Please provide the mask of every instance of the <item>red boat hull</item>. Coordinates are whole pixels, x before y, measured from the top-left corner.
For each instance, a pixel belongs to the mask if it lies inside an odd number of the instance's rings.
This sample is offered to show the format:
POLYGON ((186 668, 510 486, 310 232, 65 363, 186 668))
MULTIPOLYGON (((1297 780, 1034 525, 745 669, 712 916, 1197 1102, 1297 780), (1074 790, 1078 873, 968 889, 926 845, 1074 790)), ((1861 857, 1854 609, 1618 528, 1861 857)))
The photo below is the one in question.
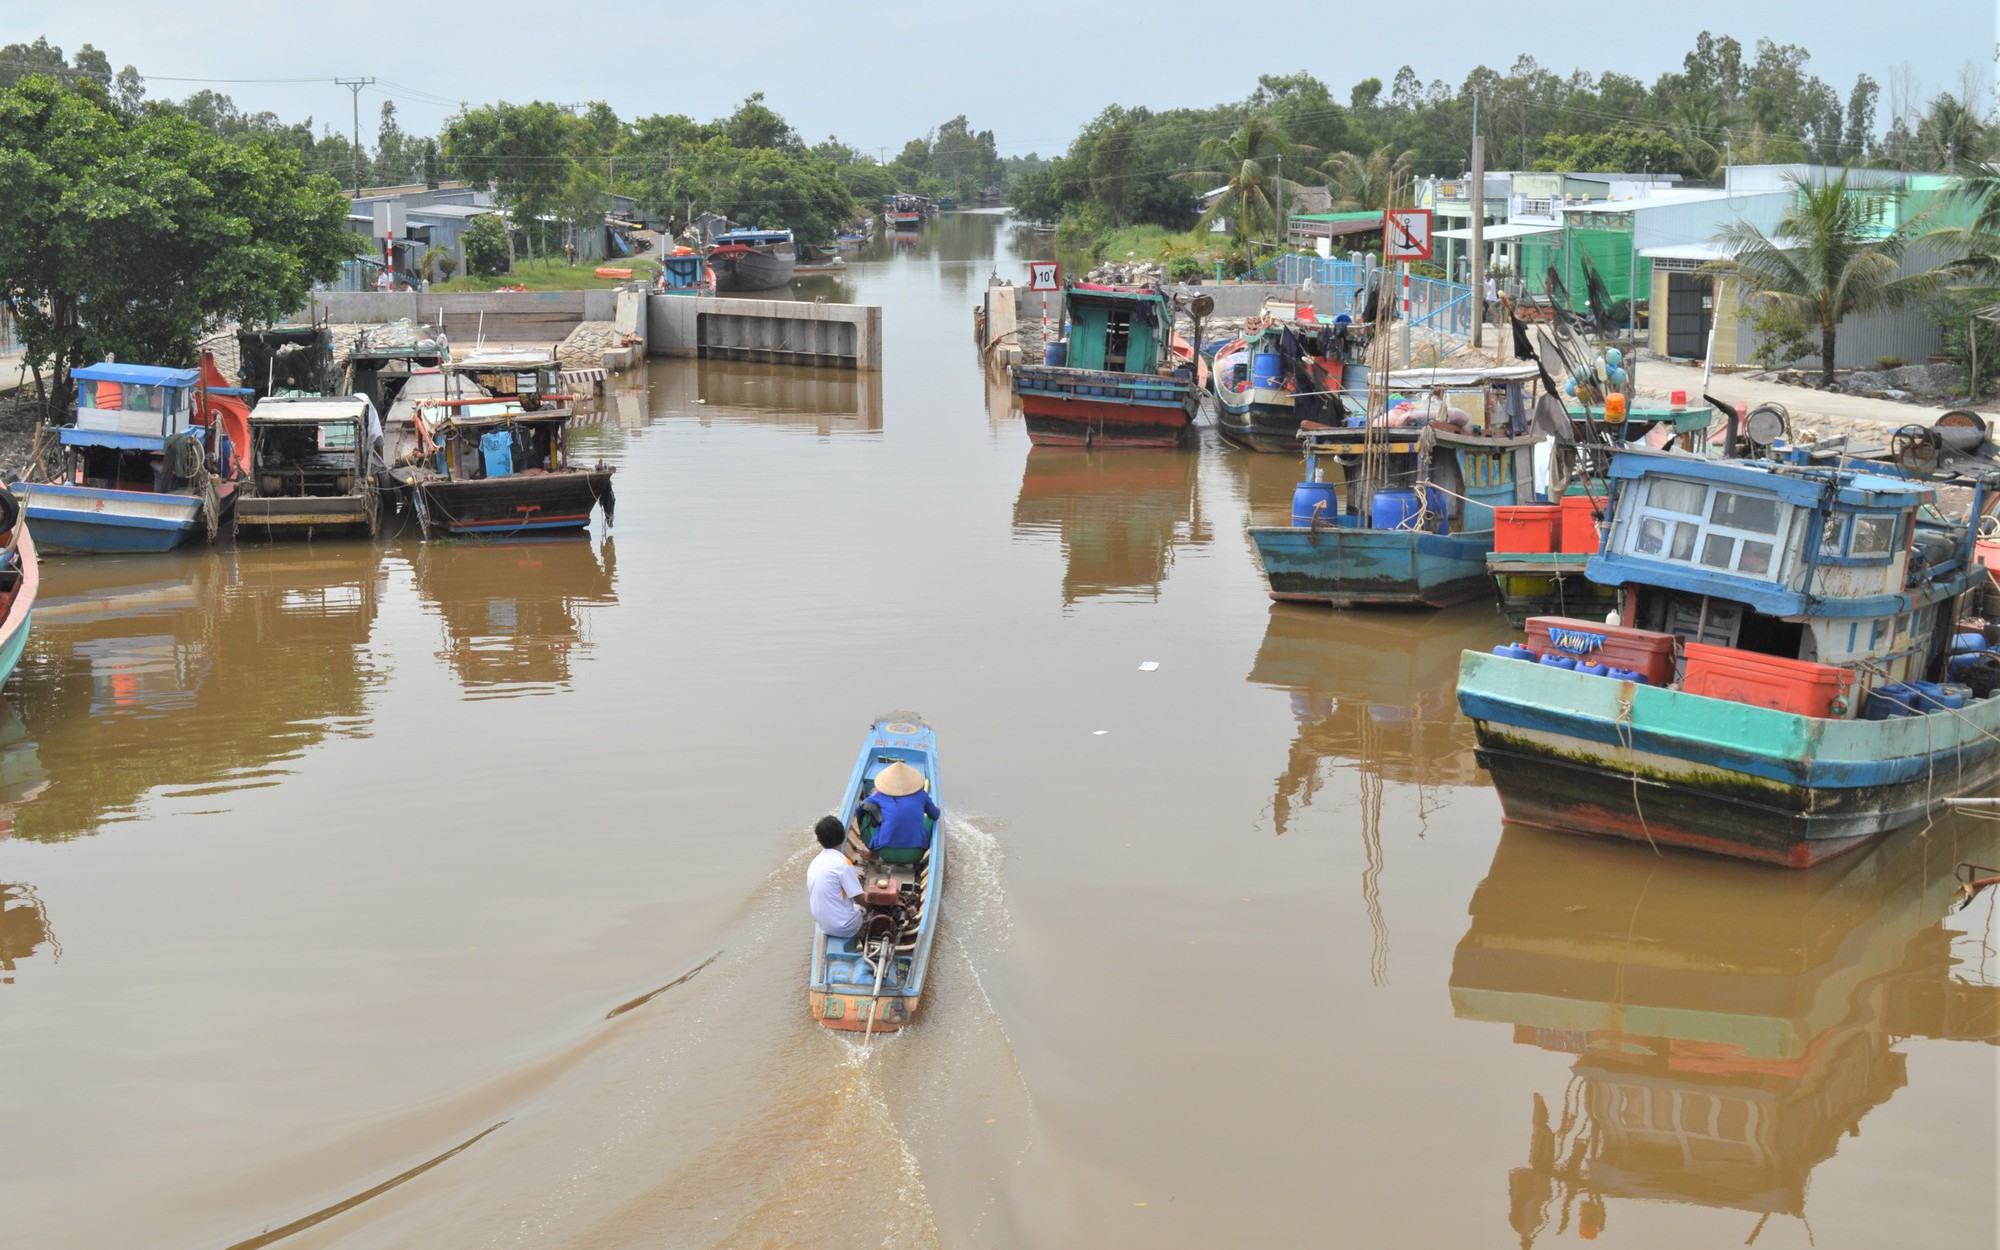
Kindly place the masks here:
POLYGON ((1038 446, 1176 448, 1187 439, 1193 427, 1192 403, 1178 407, 1023 394, 1020 401, 1030 442, 1038 446))

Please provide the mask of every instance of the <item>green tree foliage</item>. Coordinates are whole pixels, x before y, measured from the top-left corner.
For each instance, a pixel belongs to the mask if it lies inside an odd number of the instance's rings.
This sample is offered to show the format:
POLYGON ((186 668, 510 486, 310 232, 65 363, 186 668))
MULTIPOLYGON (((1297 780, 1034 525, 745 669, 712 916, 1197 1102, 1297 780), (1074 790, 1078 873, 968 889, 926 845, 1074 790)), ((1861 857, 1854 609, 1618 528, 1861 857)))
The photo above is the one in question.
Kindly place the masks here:
POLYGON ((474 218, 461 235, 461 239, 468 276, 496 276, 507 272, 511 262, 511 252, 505 220, 497 214, 488 214, 474 218))
POLYGON ((1848 172, 1824 181, 1794 180, 1795 201, 1770 236, 1750 223, 1740 223, 1724 236, 1734 251, 1731 258, 1706 265, 1707 272, 1739 282, 1746 298, 1763 306, 1767 315, 1797 328, 1816 330, 1821 343, 1822 385, 1832 386, 1838 326, 1847 316, 1908 306, 1935 294, 1943 287, 1944 273, 1937 271, 1900 275, 1901 262, 1915 231, 1910 222, 1884 233, 1875 220, 1865 196, 1850 193, 1848 172))
POLYGON ((697 203, 740 224, 770 227, 781 225, 792 229, 801 240, 813 242, 829 240, 856 214, 853 199, 833 167, 808 155, 769 148, 743 149, 720 137, 694 148, 682 171, 690 189, 698 189, 697 203))
POLYGON ((1220 193, 1198 222, 1205 225, 1225 216, 1230 222, 1231 234, 1248 259, 1250 246, 1259 232, 1276 233, 1281 156, 1296 153, 1302 166, 1309 153, 1286 139, 1268 113, 1251 114, 1227 139, 1212 139, 1203 145, 1203 155, 1210 163, 1208 168, 1182 175, 1187 179, 1223 179, 1220 193))
POLYGON ((0 294, 14 315, 31 362, 52 373, 52 404, 67 405, 70 369, 113 353, 126 360, 189 364, 200 332, 227 321, 264 324, 298 311, 316 280, 331 279, 353 251, 345 223, 347 205, 330 179, 308 174, 298 153, 268 141, 223 141, 176 112, 161 110, 133 118, 112 108, 99 85, 30 75, 0 94, 0 222, 0 294))
POLYGON ((1326 165, 1334 211, 1366 211, 1409 205, 1411 201, 1411 164, 1414 154, 1408 150, 1393 156, 1385 146, 1363 157, 1349 152, 1336 152, 1326 165))
POLYGON ((444 153, 461 178, 492 191, 513 217, 514 231, 509 234, 510 250, 516 233, 526 241, 531 258, 538 249, 546 253, 549 221, 557 216, 575 164, 575 119, 559 105, 539 101, 526 104, 504 103, 465 110, 447 123, 440 141, 444 153))
POLYGON ((1548 171, 1693 173, 1694 163, 1685 146, 1669 132, 1622 123, 1610 129, 1587 134, 1551 134, 1543 137, 1543 153, 1535 168, 1548 171))

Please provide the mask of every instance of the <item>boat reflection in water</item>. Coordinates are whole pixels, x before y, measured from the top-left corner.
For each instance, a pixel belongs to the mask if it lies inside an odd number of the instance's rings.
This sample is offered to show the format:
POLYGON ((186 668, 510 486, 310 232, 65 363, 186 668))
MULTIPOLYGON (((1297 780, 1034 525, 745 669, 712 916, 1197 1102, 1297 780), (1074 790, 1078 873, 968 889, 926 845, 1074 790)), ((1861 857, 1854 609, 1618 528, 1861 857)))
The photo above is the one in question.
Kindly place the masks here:
POLYGON ((1473 757, 1473 730, 1456 713, 1455 689, 1460 653, 1467 648, 1485 649, 1509 637, 1505 625, 1489 609, 1470 607, 1448 610, 1418 624, 1408 617, 1343 612, 1276 604, 1247 680, 1289 692, 1298 729, 1272 801, 1276 832, 1283 835, 1298 811, 1309 806, 1326 779, 1326 762, 1354 762, 1364 777, 1420 787, 1422 815, 1436 808, 1436 787, 1486 784, 1473 757))
POLYGON ((704 426, 717 422, 771 426, 810 431, 823 438, 836 433, 878 433, 883 429, 882 376, 879 372, 818 367, 773 368, 764 364, 711 360, 656 361, 649 367, 650 411, 694 418, 704 426))
POLYGON ((1132 595, 1156 599, 1177 547, 1205 547, 1212 536, 1198 504, 1196 455, 1169 451, 1114 454, 1059 447, 1030 448, 1012 524, 1017 538, 1045 539, 1053 534, 1064 552, 1063 602, 1067 607, 1085 598, 1132 595))
MULTIPOLYGON (((1474 758, 1471 728, 1456 715, 1455 686, 1458 658, 1464 647, 1487 646, 1506 631, 1490 613, 1474 608, 1446 609, 1414 628, 1408 618, 1276 604, 1247 681, 1288 692, 1298 729, 1274 789, 1271 810, 1274 833, 1285 836, 1342 763, 1353 765, 1363 856, 1360 896, 1372 930, 1370 967, 1373 984, 1387 984, 1389 934, 1379 891, 1386 860, 1381 832, 1386 782, 1414 788, 1419 837, 1432 813, 1446 805, 1440 789, 1484 783, 1474 758)), ((1334 809, 1343 819, 1349 809, 1341 804, 1334 809)))
POLYGON ((47 842, 89 835, 107 821, 132 817, 148 794, 203 795, 276 784, 288 771, 280 766, 331 734, 365 735, 369 724, 368 697, 380 677, 367 648, 384 579, 378 549, 368 542, 213 550, 183 555, 64 562, 48 569, 27 658, 9 694, 33 744, 10 746, 0 725, 0 778, 24 748, 33 754, 32 773, 48 777, 46 788, 0 793, 0 802, 13 807, 14 836, 47 842))
POLYGON ((13 984, 20 963, 46 948, 59 959, 60 948, 50 927, 45 906, 32 887, 17 883, 0 883, 0 985, 13 984))
MULTIPOLYGON (((1809 1176, 1907 1080, 1899 1041, 1916 1037, 1995 1043, 2000 989, 1976 981, 1952 949, 1962 929, 1984 936, 1991 898, 1948 916, 1956 887, 1952 841, 1944 825, 1928 832, 1911 829, 1799 878, 1510 826, 1471 905, 1472 923, 1456 952, 1449 986, 1460 1018, 1512 1024, 1514 1043, 1576 1056, 1566 1091, 1533 1095, 1525 1164, 1509 1173, 1510 1221, 1523 1246, 1570 1228, 1590 1238, 1606 1226, 1612 1199, 1684 1202, 1754 1214, 1753 1241, 1771 1216, 1804 1218, 1809 1176)), ((1985 1118, 1990 1147, 1993 1088, 1964 1090, 1966 1115, 1985 1118)))
POLYGON ((425 602, 442 620, 446 646, 437 656, 454 671, 468 700, 557 693, 570 685, 573 652, 590 650, 587 608, 615 604, 615 548, 611 539, 578 534, 501 540, 474 544, 424 543, 413 555, 414 579, 425 602))

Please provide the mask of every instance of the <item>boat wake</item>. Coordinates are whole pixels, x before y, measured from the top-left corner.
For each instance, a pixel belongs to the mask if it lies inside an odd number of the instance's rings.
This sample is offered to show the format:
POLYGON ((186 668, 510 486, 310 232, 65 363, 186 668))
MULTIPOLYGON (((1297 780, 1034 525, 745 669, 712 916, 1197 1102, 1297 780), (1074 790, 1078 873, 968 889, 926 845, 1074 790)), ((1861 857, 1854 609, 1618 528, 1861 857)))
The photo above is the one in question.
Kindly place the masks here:
MULTIPOLYGON (((980 963, 1003 946, 1010 927, 1001 876, 1002 846, 991 825, 953 816, 944 911, 925 1004, 910 1028, 871 1041, 821 1028, 809 1016, 804 987, 808 950, 799 888, 811 847, 793 853, 753 893, 709 954, 647 993, 607 1006, 603 1020, 538 1083, 509 1074, 475 1110, 504 1124, 459 1156, 285 1240, 286 1247, 520 1247, 942 1246, 1007 1241, 1015 1222, 1004 1195, 1034 1135, 1034 1111, 1008 1039, 981 981, 980 963)), ((384 1159, 382 1176, 403 1172, 408 1162, 384 1159)), ((300 1213, 272 1212, 274 1226, 300 1213)))

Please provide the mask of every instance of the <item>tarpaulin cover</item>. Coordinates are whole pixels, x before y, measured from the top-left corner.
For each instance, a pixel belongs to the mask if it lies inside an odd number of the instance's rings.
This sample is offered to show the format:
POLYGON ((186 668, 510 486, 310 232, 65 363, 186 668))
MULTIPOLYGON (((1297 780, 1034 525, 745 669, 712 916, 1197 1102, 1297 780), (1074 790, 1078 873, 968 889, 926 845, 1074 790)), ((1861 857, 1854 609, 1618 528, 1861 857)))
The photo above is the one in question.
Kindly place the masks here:
MULTIPOLYGON (((231 441, 233 459, 238 475, 247 475, 251 467, 251 444, 248 420, 249 408, 236 396, 212 394, 204 396, 208 410, 218 415, 224 433, 231 441)), ((229 384, 216 365, 212 354, 204 352, 201 359, 200 374, 204 388, 230 388, 229 384)))

